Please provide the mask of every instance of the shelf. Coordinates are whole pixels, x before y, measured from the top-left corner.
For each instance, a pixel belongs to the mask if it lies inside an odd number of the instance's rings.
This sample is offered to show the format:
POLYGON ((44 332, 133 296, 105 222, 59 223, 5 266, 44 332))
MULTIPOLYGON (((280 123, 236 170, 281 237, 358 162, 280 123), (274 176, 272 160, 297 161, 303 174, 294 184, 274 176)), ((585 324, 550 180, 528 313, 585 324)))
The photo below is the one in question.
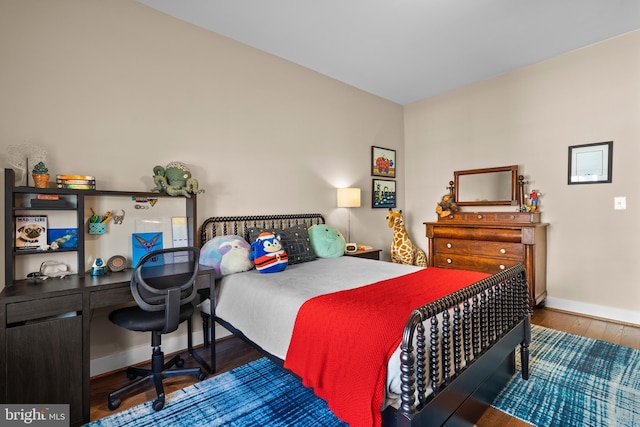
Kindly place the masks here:
POLYGON ((53 255, 57 253, 76 253, 77 265, 77 274, 81 279, 85 275, 87 268, 85 261, 85 241, 87 234, 85 223, 85 198, 90 197, 138 197, 183 199, 185 204, 185 215, 188 219, 188 243, 197 247, 196 235, 197 221, 196 215, 197 209, 197 198, 195 194, 189 198, 181 196, 171 196, 165 193, 141 191, 86 190, 51 188, 39 188, 23 186, 15 186, 15 175, 13 169, 5 169, 5 285, 11 285, 16 281, 15 272, 15 258, 19 256, 36 255, 53 255), (59 211, 75 212, 75 228, 82 231, 78 237, 78 247, 72 249, 16 251, 14 246, 15 226, 15 219, 17 211, 22 212, 34 212, 59 211), (30 202, 28 195, 47 194, 64 196, 70 206, 66 207, 37 207, 25 206, 30 202))

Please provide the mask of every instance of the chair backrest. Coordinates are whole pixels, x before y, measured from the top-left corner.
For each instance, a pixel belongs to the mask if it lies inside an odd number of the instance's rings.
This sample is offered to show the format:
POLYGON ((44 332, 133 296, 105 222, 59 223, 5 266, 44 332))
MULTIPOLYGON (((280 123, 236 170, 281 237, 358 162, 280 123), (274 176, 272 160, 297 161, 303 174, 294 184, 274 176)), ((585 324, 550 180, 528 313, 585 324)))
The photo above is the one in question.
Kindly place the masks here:
POLYGON ((199 268, 199 260, 200 250, 194 246, 169 248, 152 251, 143 256, 134 270, 131 279, 131 291, 136 302, 142 310, 153 312, 165 310, 165 327, 161 333, 171 332, 177 329, 180 319, 181 305, 191 304, 197 293, 196 280, 199 268))

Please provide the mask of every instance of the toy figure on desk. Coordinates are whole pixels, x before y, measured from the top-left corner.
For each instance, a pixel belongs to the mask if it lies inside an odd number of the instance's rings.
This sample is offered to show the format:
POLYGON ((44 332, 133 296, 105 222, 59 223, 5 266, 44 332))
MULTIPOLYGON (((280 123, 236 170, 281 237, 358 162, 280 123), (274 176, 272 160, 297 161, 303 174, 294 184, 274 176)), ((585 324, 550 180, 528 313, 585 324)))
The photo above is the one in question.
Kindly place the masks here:
POLYGON ((89 273, 93 276, 103 275, 107 273, 108 272, 107 267, 102 258, 96 258, 92 266, 91 273, 89 273))

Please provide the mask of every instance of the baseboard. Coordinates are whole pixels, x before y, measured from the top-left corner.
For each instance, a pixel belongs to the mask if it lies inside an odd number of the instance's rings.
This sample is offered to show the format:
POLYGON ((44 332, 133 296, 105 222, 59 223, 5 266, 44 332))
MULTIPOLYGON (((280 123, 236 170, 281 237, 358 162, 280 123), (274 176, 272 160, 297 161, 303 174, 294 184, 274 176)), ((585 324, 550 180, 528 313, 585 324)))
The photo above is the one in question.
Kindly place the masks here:
POLYGON ((581 314, 586 316, 599 318, 634 325, 640 325, 640 312, 609 307, 552 297, 547 297, 545 301, 545 307, 581 314))
MULTIPOLYGON (((118 370, 123 368, 150 360, 151 350, 150 344, 126 349, 122 352, 90 360, 90 377, 118 370)), ((187 334, 169 334, 162 337, 162 348, 164 353, 168 354, 185 350, 187 347, 187 334)), ((197 331, 192 333, 193 345, 198 346, 203 344, 203 336, 202 331, 197 331)), ((218 339, 231 335, 229 331, 218 325, 217 324, 215 334, 218 339)))

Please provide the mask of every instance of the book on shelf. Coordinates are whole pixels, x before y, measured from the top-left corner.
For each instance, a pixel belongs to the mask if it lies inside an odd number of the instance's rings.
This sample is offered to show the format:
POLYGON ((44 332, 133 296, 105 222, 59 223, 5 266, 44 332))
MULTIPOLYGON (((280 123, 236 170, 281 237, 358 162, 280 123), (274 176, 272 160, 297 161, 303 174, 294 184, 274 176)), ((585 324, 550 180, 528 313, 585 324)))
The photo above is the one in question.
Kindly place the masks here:
POLYGON ((32 215, 28 216, 15 216, 15 246, 16 250, 22 250, 47 249, 47 216, 41 215, 32 215))
POLYGON ((36 194, 36 199, 43 200, 60 200, 60 195, 54 194, 36 194))
POLYGON ((42 208, 46 209, 53 208, 63 208, 70 207, 66 200, 62 199, 41 199, 35 198, 37 199, 31 199, 31 208, 42 208))
POLYGON ((72 184, 58 183, 57 186, 58 188, 65 189, 87 190, 97 189, 95 184, 72 184))
POLYGON ((87 175, 58 175, 56 176, 57 180, 84 180, 95 181, 95 176, 87 175))
POLYGON ((55 181, 59 184, 88 184, 95 185, 95 180, 89 180, 69 179, 58 179, 55 181))

